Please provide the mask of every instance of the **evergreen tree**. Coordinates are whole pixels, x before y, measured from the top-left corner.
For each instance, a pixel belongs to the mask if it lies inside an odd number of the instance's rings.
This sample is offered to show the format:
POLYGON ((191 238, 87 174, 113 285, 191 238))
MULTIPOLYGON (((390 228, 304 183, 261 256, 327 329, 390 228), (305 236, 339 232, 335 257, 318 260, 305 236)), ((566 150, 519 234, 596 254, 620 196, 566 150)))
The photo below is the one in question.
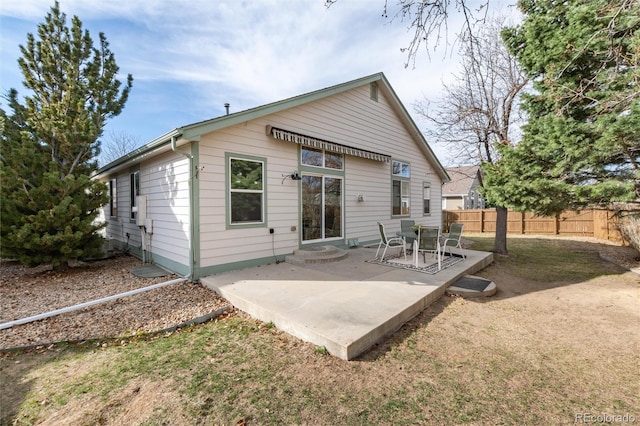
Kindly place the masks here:
POLYGON ((98 48, 94 48, 93 41, 77 16, 72 17, 70 29, 66 25, 66 18, 57 1, 38 28, 38 38, 28 33, 26 46, 20 46, 22 57, 17 61, 25 78, 23 84, 30 92, 21 104, 16 90, 12 89, 7 96, 12 115, 2 112, 2 167, 0 171, 2 211, 2 256, 16 258, 28 265, 50 263, 57 267, 64 267, 69 260, 94 256, 100 253, 102 238, 95 232, 105 225, 96 222, 100 207, 108 202, 105 185, 90 178, 97 169, 96 157, 99 152, 99 140, 107 119, 116 116, 122 111, 132 85, 131 74, 124 85, 116 79, 118 67, 104 35, 100 32, 98 48))
POLYGON ((525 126, 522 140, 515 149, 503 150, 501 161, 485 168, 485 186, 489 188, 487 195, 490 202, 545 215, 556 214, 566 209, 640 199, 640 5, 632 0, 572 0, 568 1, 522 0, 519 5, 526 18, 521 26, 505 31, 504 40, 521 66, 534 83, 535 93, 525 96, 524 107, 529 115, 529 122, 525 126))

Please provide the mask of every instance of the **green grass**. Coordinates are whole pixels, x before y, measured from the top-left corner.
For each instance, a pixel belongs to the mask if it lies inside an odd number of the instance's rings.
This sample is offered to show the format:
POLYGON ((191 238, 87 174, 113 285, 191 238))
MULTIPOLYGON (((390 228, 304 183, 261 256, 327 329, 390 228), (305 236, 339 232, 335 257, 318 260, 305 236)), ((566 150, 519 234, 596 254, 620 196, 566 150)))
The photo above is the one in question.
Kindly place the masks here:
MULTIPOLYGON (((18 415, 6 423, 31 424, 69 407, 88 410, 84 423, 108 423, 109 416, 119 412, 136 395, 122 395, 137 384, 170 394, 171 405, 158 404, 143 424, 235 424, 242 419, 248 424, 542 424, 572 423, 575 412, 622 414, 629 412, 638 418, 639 384, 628 381, 640 359, 632 349, 639 339, 632 322, 612 316, 609 336, 626 335, 629 340, 629 351, 589 350, 590 341, 574 344, 570 334, 579 330, 567 323, 567 340, 550 340, 537 322, 545 317, 531 309, 524 298, 492 299, 476 302, 445 297, 360 359, 348 362, 327 355, 325 348, 304 343, 276 329, 272 323, 265 324, 235 315, 166 335, 136 337, 122 345, 119 341, 105 341, 105 348, 92 342, 82 345, 59 345, 55 356, 44 358, 22 374, 20 382, 29 384, 17 408, 18 415), (476 321, 481 312, 485 321, 476 321)), ((567 281, 577 284, 618 270, 599 260, 592 246, 528 238, 509 240, 510 257, 496 257, 496 264, 487 269, 502 268, 510 274, 555 283, 567 281)), ((2 364, 38 359, 39 353, 5 355, 2 364)), ((493 239, 473 236, 475 249, 491 249, 493 239)), ((614 306, 604 313, 617 315, 614 306)))
MULTIPOLYGON (((602 274, 603 266, 597 251, 597 244, 562 239, 546 238, 525 238, 509 237, 507 242, 508 256, 495 256, 496 263, 510 270, 515 276, 542 281, 589 280, 602 274)), ((494 240, 492 236, 483 236, 473 235, 468 238, 473 241, 472 250, 492 251, 494 240)))

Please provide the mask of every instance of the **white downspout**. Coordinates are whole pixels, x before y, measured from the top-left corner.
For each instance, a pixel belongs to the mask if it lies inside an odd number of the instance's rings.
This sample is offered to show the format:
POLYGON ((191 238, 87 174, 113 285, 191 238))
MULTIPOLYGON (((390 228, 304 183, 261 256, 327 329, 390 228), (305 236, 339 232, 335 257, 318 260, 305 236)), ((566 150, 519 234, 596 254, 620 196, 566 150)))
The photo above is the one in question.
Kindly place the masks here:
POLYGON ((189 181, 188 179, 189 193, 190 219, 190 233, 188 241, 189 243, 189 272, 185 279, 193 280, 194 272, 195 252, 194 254, 195 248, 193 243, 194 239, 195 231, 194 217, 195 219, 194 202, 193 185, 192 181, 193 177, 193 156, 191 153, 179 150, 176 144, 177 140, 177 136, 171 136, 171 147, 172 151, 185 156, 189 161, 189 181))
POLYGON ((142 260, 142 264, 146 263, 146 250, 147 250, 145 238, 145 231, 144 227, 140 226, 139 228, 141 232, 141 242, 142 260))
POLYGON ((20 325, 58 315, 75 311, 113 300, 134 295, 151 290, 178 283, 184 282, 187 278, 179 278, 155 284, 145 287, 117 294, 67 307, 28 317, 17 320, 6 322, 0 324, 0 330, 9 328, 16 325, 20 325))

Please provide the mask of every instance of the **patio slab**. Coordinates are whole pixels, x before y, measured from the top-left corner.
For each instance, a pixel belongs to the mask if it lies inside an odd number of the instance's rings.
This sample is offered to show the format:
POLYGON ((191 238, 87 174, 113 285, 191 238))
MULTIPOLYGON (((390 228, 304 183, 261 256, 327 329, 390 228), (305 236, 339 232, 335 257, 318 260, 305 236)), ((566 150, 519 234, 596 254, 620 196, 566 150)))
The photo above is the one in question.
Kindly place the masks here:
POLYGON ((489 265, 493 260, 493 253, 465 250, 467 259, 433 275, 365 262, 375 257, 375 248, 356 248, 348 251, 349 255, 346 259, 331 263, 317 264, 298 264, 280 263, 222 273, 202 278, 202 284, 215 291, 239 309, 264 322, 272 322, 280 329, 301 339, 326 348, 332 355, 345 360, 353 359, 368 349, 374 344, 398 329, 405 323, 443 295, 447 287, 464 275, 472 274, 489 265))

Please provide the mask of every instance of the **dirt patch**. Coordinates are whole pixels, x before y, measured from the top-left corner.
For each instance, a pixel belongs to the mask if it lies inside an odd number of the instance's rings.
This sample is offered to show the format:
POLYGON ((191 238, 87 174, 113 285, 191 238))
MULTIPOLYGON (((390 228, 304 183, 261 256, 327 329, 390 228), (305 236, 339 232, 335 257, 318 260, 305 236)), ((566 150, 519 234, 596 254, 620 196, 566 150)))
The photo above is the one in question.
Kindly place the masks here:
POLYGON ((125 425, 153 424, 154 420, 160 422, 169 417, 173 420, 171 424, 186 424, 188 418, 179 403, 181 397, 172 390, 174 386, 171 380, 155 382, 140 379, 131 382, 115 396, 103 402, 98 398, 74 399, 66 405, 64 410, 56 410, 39 425, 47 426, 90 424, 102 424, 125 425))
POLYGON ((640 274, 640 255, 634 248, 629 246, 621 247, 613 245, 605 246, 599 250, 601 258, 608 261, 616 264, 624 268, 640 274))

